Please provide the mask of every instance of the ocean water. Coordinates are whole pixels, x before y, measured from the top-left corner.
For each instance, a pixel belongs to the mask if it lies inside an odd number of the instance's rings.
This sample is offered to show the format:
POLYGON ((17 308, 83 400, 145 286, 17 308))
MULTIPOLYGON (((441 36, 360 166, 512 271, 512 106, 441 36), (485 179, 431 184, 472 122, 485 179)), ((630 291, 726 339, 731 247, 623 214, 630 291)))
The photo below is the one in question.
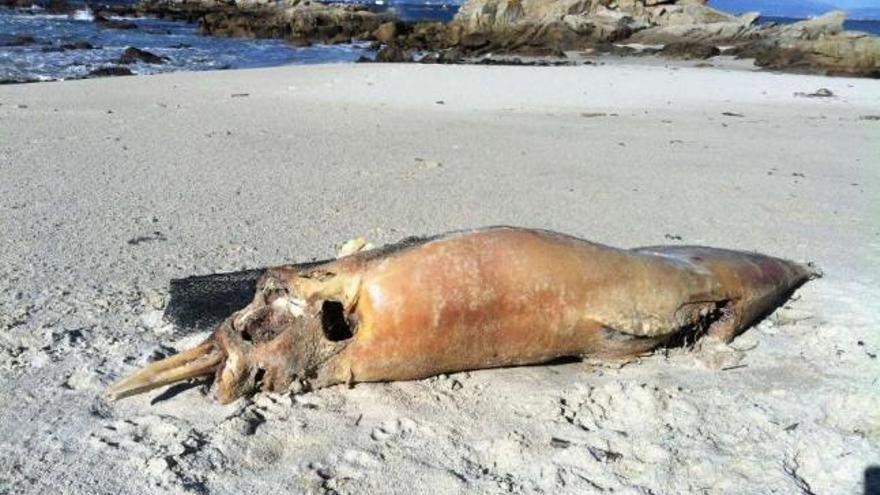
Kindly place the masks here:
MULTIPOLYGON (((147 18, 123 19, 137 24, 137 29, 129 30, 105 29, 94 22, 91 14, 85 7, 73 15, 48 15, 38 8, 23 11, 0 8, 0 82, 85 78, 92 70, 117 65, 116 61, 127 47, 133 46, 167 58, 164 64, 138 63, 126 66, 137 75, 163 72, 264 67, 291 64, 311 64, 353 62, 363 55, 369 55, 368 44, 316 45, 308 47, 291 47, 282 40, 257 40, 200 36, 195 25, 180 22, 147 18), (35 42, 21 43, 19 37, 31 37, 35 42), (84 42, 94 48, 82 48, 84 42)), ((405 20, 421 20, 449 22, 459 8, 453 0, 448 3, 387 3, 383 0, 375 0, 367 6, 374 11, 392 11, 405 20)), ((846 28, 880 35, 880 21, 846 21, 846 28)), ((762 17, 761 22, 791 23, 801 19, 779 17, 762 17)), ((130 0, 110 0, 124 3, 130 0)))
POLYGON ((427 21, 448 22, 452 20, 460 7, 457 3, 410 3, 396 2, 388 4, 383 0, 379 0, 374 3, 365 3, 369 10, 377 12, 385 12, 389 11, 395 13, 400 19, 408 21, 427 21))
POLYGON ((74 16, 42 14, 38 9, 24 12, 0 8, 0 82, 40 80, 71 79, 86 77, 92 70, 113 65, 127 47, 133 46, 167 58, 167 62, 162 65, 139 63, 126 66, 136 74, 147 74, 185 70, 207 70, 262 67, 290 64, 310 64, 352 62, 367 52, 367 44, 317 45, 306 47, 291 47, 281 40, 256 40, 199 36, 195 25, 178 22, 146 18, 124 19, 135 23, 139 28, 130 30, 105 29, 93 22, 91 14, 86 10, 78 11, 74 16), (61 49, 65 45, 71 45, 78 42, 87 42, 93 49, 61 49), (31 36, 36 42, 17 46, 17 37, 31 36))
POLYGON ((876 20, 848 20, 844 22, 845 29, 850 30, 866 32, 880 36, 880 21, 876 20))

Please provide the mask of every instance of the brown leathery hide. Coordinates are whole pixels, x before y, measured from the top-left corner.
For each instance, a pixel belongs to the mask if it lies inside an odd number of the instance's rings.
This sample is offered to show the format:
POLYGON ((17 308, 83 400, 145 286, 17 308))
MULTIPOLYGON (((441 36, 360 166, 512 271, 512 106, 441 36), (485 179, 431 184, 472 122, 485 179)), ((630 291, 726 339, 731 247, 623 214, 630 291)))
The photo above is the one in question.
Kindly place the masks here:
POLYGON ((273 267, 260 276, 252 302, 223 321, 202 345, 150 365, 109 388, 110 398, 121 398, 195 376, 214 374, 217 399, 224 403, 258 391, 306 390, 344 383, 419 379, 447 372, 547 362, 562 357, 624 358, 641 354, 666 343, 695 339, 704 335, 728 341, 785 301, 797 287, 818 274, 810 266, 758 254, 696 246, 666 246, 622 250, 548 231, 501 227, 443 235, 350 254, 328 262, 273 267))

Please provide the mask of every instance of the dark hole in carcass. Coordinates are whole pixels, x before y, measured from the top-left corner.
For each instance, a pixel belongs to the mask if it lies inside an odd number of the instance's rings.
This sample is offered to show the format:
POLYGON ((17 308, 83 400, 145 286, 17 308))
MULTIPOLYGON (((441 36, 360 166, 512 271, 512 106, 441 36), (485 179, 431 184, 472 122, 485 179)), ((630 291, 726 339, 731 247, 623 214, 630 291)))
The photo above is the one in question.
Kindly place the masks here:
POLYGON ((283 330, 291 317, 287 311, 279 311, 268 307, 260 308, 257 313, 248 319, 245 327, 240 329, 240 333, 242 340, 247 342, 262 343, 270 341, 277 337, 283 330))
POLYGON ((325 337, 329 340, 335 342, 347 340, 353 337, 353 332, 351 326, 346 318, 343 305, 339 302, 335 301, 324 301, 322 305, 321 317, 322 326, 325 337))
POLYGON ((668 348, 687 347, 693 346, 697 340, 704 336, 712 326, 725 320, 733 317, 731 301, 726 300, 711 302, 695 303, 682 306, 679 310, 691 313, 688 323, 681 328, 666 341, 664 346, 668 348))
POLYGON ((266 370, 262 368, 258 368, 255 374, 254 379, 254 383, 256 388, 261 388, 262 382, 266 372, 266 370))

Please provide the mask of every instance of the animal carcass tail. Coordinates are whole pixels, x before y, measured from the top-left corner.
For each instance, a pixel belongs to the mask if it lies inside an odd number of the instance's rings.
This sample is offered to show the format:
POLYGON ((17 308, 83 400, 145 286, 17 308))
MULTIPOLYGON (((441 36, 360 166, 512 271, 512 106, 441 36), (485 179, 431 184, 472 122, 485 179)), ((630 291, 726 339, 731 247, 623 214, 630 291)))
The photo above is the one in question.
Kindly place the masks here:
POLYGON ((796 290, 808 281, 822 276, 822 272, 813 263, 803 263, 747 252, 697 246, 659 246, 634 249, 639 253, 663 257, 710 273, 717 282, 727 287, 731 297, 725 308, 725 318, 709 329, 709 334, 728 341, 773 311, 796 290))

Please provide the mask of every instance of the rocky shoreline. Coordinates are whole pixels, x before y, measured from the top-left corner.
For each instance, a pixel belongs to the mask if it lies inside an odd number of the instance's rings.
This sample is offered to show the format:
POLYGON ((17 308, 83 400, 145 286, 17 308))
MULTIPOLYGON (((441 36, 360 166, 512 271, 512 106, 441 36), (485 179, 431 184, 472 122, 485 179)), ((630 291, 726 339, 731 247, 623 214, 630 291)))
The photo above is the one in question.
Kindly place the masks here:
POLYGON ((299 46, 311 43, 345 43, 353 40, 374 42, 377 62, 474 63, 500 63, 515 61, 517 56, 538 57, 537 63, 564 62, 567 53, 631 55, 654 53, 674 59, 706 59, 723 53, 753 60, 758 67, 775 70, 880 78, 880 37, 842 29, 846 14, 838 11, 790 25, 758 24, 758 12, 734 16, 707 6, 705 0, 468 0, 451 22, 404 22, 387 13, 373 13, 363 5, 327 4, 305 1, 270 4, 251 3, 221 4, 208 0, 168 1, 148 0, 134 7, 135 13, 197 22, 205 35, 281 38, 299 46), (641 50, 627 47, 641 44, 641 50))
MULTIPOLYGON (((336 44, 358 41, 371 42, 376 56, 363 62, 476 63, 523 63, 521 57, 529 57, 533 65, 576 63, 577 56, 611 54, 621 56, 653 54, 673 59, 707 59, 723 54, 753 60, 756 66, 771 70, 832 75, 880 78, 880 37, 844 29, 845 12, 837 11, 793 24, 758 23, 758 12, 734 16, 706 6, 706 0, 467 0, 451 22, 404 22, 390 13, 375 13, 363 5, 293 0, 271 3, 249 0, 229 4, 212 0, 145 0, 133 6, 93 6, 97 22, 104 22, 108 27, 123 29, 125 22, 109 20, 110 15, 147 16, 197 23, 202 34, 212 36, 283 39, 295 46, 307 46, 313 43, 336 44)), ((62 0, 53 0, 52 9, 64 11, 62 0)))

